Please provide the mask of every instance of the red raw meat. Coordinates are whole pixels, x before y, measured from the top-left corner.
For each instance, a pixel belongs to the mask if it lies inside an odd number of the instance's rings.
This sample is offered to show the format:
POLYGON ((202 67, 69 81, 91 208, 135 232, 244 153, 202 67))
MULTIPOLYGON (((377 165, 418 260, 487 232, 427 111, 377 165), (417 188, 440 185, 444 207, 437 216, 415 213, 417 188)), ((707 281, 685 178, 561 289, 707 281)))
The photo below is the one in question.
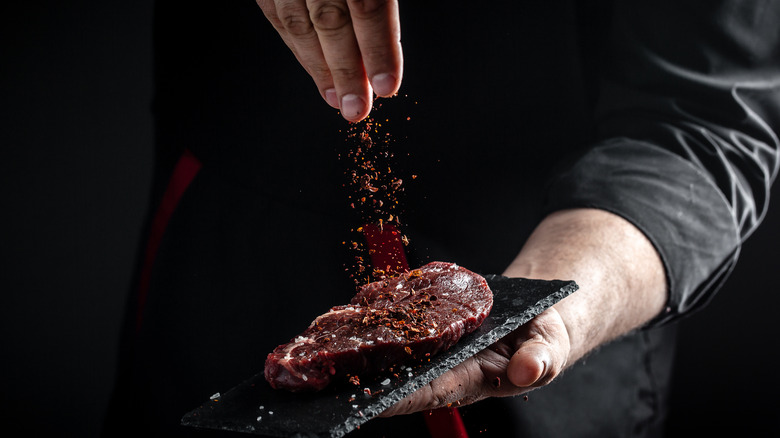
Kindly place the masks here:
POLYGON ((268 355, 265 365, 265 377, 273 388, 281 388, 293 391, 315 391, 323 389, 335 380, 346 380, 347 375, 364 377, 375 375, 398 365, 422 360, 448 349, 462 337, 478 328, 489 313, 493 303, 493 296, 484 278, 452 263, 432 262, 408 273, 363 286, 348 305, 334 307, 328 312, 316 318, 306 330, 287 344, 281 345, 268 355))

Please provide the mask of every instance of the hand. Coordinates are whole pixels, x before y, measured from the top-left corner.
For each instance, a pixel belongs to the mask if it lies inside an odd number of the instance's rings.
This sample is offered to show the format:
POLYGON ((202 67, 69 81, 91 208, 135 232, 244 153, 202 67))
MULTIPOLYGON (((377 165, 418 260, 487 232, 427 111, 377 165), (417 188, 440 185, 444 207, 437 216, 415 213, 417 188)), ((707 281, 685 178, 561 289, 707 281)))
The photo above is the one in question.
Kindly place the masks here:
POLYGON ((579 289, 492 346, 454 368, 388 409, 381 415, 389 416, 445 406, 472 403, 487 397, 517 395, 548 384, 569 366, 597 347, 641 326, 663 310, 667 298, 665 272, 660 257, 651 243, 640 230, 626 220, 609 212, 593 209, 571 209, 553 213, 543 220, 529 238, 517 257, 503 274, 510 277, 575 280, 579 289))
POLYGON ((507 396, 518 395, 549 383, 565 368, 570 351, 570 343, 568 333, 560 315, 553 307, 542 313, 515 331, 473 357, 465 361, 386 410, 380 415, 385 417, 450 406, 459 406, 476 402, 488 397, 507 396))
POLYGON ((394 95, 400 86, 402 74, 402 55, 400 39, 400 26, 397 0, 257 0, 258 5, 302 65, 312 77, 325 101, 334 108, 340 108, 343 118, 355 122, 367 117, 371 109, 373 93, 385 97, 394 95))

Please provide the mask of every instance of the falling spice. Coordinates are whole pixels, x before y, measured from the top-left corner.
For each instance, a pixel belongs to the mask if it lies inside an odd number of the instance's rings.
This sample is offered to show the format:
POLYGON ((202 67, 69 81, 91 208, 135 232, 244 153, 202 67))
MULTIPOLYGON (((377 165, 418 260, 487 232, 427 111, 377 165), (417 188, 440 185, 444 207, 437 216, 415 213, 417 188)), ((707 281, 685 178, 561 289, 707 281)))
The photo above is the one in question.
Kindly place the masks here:
MULTIPOLYGON (((396 171, 395 139, 383 124, 393 124, 386 116, 381 124, 374 116, 359 122, 350 124, 346 134, 347 150, 338 156, 345 166, 345 181, 343 185, 347 191, 348 206, 356 212, 359 225, 350 230, 353 236, 343 242, 351 254, 350 265, 344 268, 357 287, 373 281, 399 274, 400 262, 393 266, 366 268, 371 251, 363 241, 364 224, 373 224, 381 231, 387 229, 400 230, 401 226, 400 218, 403 193, 405 189, 404 178, 396 171)), ((410 244, 409 237, 399 232, 398 239, 405 247, 410 244)), ((373 114, 379 114, 381 106, 380 102, 375 102, 373 114)), ((415 179, 417 175, 413 175, 408 179, 415 179)), ((406 121, 411 119, 405 116, 406 121)))

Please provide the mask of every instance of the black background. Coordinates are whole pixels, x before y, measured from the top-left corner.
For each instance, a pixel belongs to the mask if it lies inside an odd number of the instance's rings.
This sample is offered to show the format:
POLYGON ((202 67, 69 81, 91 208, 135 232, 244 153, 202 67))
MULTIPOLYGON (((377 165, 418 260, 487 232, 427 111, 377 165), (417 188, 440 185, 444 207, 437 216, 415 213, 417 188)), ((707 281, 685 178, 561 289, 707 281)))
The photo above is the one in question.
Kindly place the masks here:
MULTIPOLYGON (((27 436, 96 436, 113 380, 121 316, 134 265, 150 184, 153 151, 152 100, 152 1, 83 0, 0 5, 0 231, 0 329, 0 376, 0 430, 19 429, 27 436)), ((707 309, 683 321, 669 436, 684 436, 703 429, 747 433, 778 431, 774 400, 780 384, 776 369, 778 285, 780 203, 774 203, 763 225, 743 248, 742 259, 726 286, 707 309)))

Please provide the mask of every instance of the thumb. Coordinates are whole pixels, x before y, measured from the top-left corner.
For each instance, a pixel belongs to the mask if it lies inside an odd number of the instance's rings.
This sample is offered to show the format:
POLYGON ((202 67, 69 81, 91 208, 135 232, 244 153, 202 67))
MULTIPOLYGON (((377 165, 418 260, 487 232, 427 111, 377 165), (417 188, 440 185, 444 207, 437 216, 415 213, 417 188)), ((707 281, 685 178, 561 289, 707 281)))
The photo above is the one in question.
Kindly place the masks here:
POLYGON ((570 350, 570 342, 567 329, 559 313, 553 307, 548 309, 529 322, 526 328, 526 339, 521 338, 519 343, 507 366, 507 378, 513 384, 519 387, 538 387, 546 385, 559 375, 566 366, 570 350))
POLYGON ((520 347, 512 356, 507 367, 507 376, 510 382, 516 386, 523 387, 540 386, 555 377, 555 375, 550 375, 553 367, 550 351, 550 346, 542 342, 534 341, 525 341, 520 347))

